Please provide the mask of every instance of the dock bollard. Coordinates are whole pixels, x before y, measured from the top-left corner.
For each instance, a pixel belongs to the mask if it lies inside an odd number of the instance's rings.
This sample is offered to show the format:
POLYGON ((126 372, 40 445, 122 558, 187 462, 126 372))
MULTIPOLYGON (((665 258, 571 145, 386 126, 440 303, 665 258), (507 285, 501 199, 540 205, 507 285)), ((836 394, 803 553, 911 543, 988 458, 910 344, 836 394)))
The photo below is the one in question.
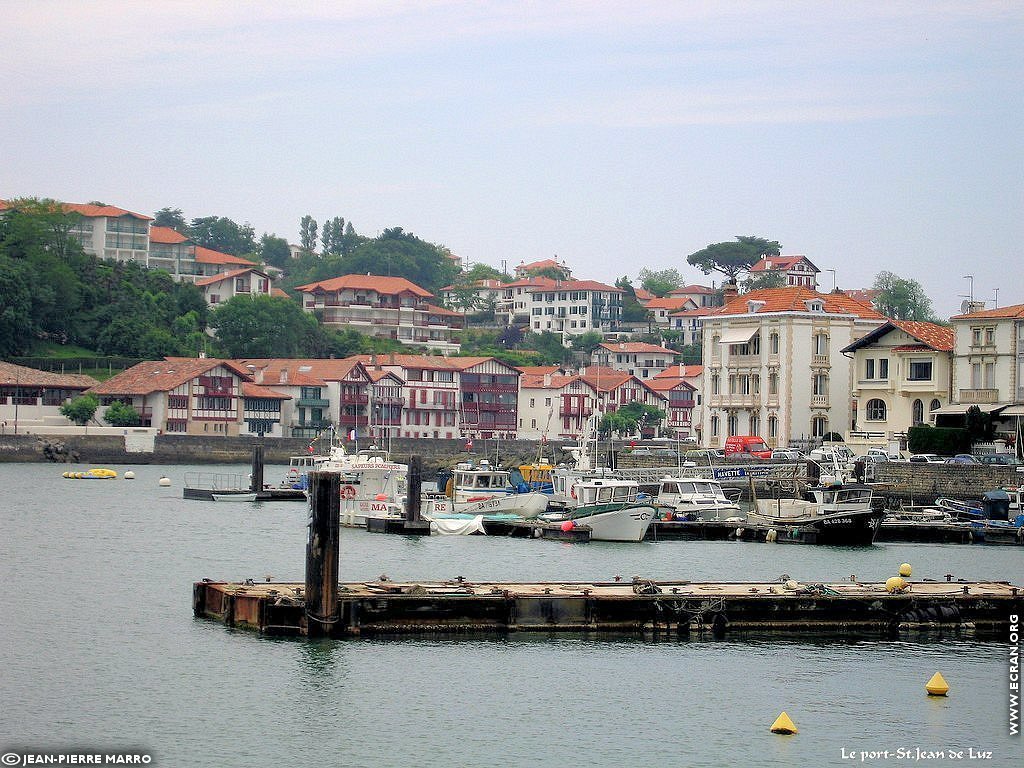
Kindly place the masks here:
POLYGON ((929 696, 946 696, 949 690, 949 686, 940 672, 936 672, 927 682, 925 687, 929 696))
POLYGON ((784 710, 776 719, 770 727, 770 732, 789 735, 798 733, 798 730, 792 720, 784 710))

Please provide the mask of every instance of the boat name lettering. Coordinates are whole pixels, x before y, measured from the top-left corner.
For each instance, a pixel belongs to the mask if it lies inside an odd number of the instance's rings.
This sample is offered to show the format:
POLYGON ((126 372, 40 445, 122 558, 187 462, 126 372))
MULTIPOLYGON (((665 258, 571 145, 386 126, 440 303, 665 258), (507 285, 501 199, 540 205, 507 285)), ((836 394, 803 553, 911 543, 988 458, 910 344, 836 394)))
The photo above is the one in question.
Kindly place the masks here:
POLYGON ((822 520, 823 524, 828 525, 836 525, 840 524, 845 525, 852 525, 854 521, 850 518, 829 518, 822 520))

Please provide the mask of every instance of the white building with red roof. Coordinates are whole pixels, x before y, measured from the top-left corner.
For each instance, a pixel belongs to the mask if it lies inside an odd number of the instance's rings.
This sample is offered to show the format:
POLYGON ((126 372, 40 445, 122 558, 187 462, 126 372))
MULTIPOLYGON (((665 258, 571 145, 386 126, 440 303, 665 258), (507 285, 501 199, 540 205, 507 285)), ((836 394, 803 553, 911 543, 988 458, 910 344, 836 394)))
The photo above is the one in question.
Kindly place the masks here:
POLYGON ((679 296, 677 297, 654 297, 639 302, 648 312, 650 317, 659 328, 666 329, 671 328, 671 315, 676 312, 694 310, 700 306, 689 297, 679 296))
POLYGON ((197 278, 194 283, 203 293, 205 299, 209 305, 214 306, 228 301, 232 298, 239 295, 252 297, 260 295, 271 295, 272 289, 271 280, 268 274, 254 267, 233 270, 208 277, 197 278))
POLYGON ((595 281, 578 280, 574 281, 552 281, 552 284, 525 286, 524 293, 530 331, 537 333, 548 331, 559 334, 565 344, 571 337, 591 332, 605 333, 614 332, 621 322, 623 290, 595 281))
POLYGON ((1024 403, 1024 303, 997 308, 977 310, 963 314, 955 315, 951 319, 955 333, 953 388, 954 401, 965 410, 971 405, 978 405, 984 410, 991 410, 990 406, 1024 403))
POLYGON ((643 342, 618 342, 614 343, 601 343, 592 354, 592 363, 597 366, 602 366, 625 372, 642 380, 649 380, 671 365, 678 355, 676 351, 661 346, 643 342))
POLYGON ((817 274, 821 271, 804 255, 790 255, 788 256, 768 256, 764 257, 752 266, 749 271, 752 277, 771 272, 781 273, 785 279, 785 285, 803 287, 813 290, 817 290, 817 274))
POLYGON ((521 262, 514 270, 514 276, 521 279, 535 276, 540 272, 548 270, 557 270, 563 275, 565 280, 571 280, 572 276, 571 270, 565 262, 552 259, 546 259, 528 263, 521 262))
POLYGON ((671 290, 668 294, 668 298, 685 298, 691 300, 697 308, 721 306, 721 298, 721 290, 713 287, 703 286, 694 284, 684 286, 671 290))
POLYGON ((756 290, 733 298, 721 308, 703 318, 703 440, 709 447, 721 447, 729 435, 760 435, 774 448, 802 440, 815 441, 832 431, 844 433, 852 426, 853 413, 850 392, 854 387, 854 367, 842 351, 887 320, 871 307, 840 292, 823 294, 801 287, 756 290))
POLYGON ((852 437, 887 441, 903 437, 909 427, 935 422, 934 412, 950 403, 954 338, 953 329, 928 322, 889 320, 843 349, 843 354, 852 356, 854 370, 852 437))
POLYGON ((350 274, 301 286, 296 289, 302 294, 302 306, 308 312, 321 311, 325 326, 351 328, 368 335, 392 338, 404 344, 421 346, 444 353, 459 352, 459 345, 455 339, 455 331, 463 327, 463 318, 461 314, 430 303, 433 294, 401 277, 350 274))

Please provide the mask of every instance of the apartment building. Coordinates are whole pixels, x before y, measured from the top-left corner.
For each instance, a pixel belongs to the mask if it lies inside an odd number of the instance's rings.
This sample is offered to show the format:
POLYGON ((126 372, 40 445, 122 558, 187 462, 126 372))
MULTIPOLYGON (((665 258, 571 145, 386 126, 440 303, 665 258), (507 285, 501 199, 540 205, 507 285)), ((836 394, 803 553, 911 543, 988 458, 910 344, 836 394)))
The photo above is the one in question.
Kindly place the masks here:
POLYGON ((671 365, 678 355, 676 351, 657 345, 640 342, 620 342, 616 343, 601 343, 592 354, 592 363, 597 366, 606 367, 625 372, 642 380, 649 380, 671 365))
POLYGON ((683 298, 688 299, 693 302, 694 306, 698 308, 710 308, 722 305, 721 289, 706 286, 696 285, 687 285, 671 290, 668 294, 668 298, 683 298))
POLYGON ((503 284, 497 306, 497 314, 502 317, 505 323, 510 325, 529 326, 531 317, 532 295, 532 290, 550 288, 556 285, 556 280, 548 277, 527 277, 503 284))
POLYGON ((253 297, 260 295, 271 295, 272 291, 271 280, 267 272, 251 267, 229 271, 221 274, 196 279, 195 284, 202 292, 207 303, 212 306, 223 303, 238 295, 253 297))
POLYGON ((954 334, 953 329, 926 322, 889 320, 843 349, 842 353, 853 358, 854 386, 851 392, 852 399, 851 436, 890 440, 903 436, 910 427, 934 422, 934 412, 948 405, 951 393, 954 334))
POLYGON ((528 301, 530 329, 535 332, 549 331, 560 334, 564 342, 571 337, 593 331, 604 334, 615 331, 621 322, 623 290, 594 281, 555 281, 553 285, 527 287, 525 293, 529 295, 528 301))
POLYGON ((730 298, 722 308, 704 318, 703 360, 704 364, 702 431, 704 442, 712 447, 723 446, 727 435, 760 434, 774 447, 788 445, 792 440, 820 438, 831 431, 844 432, 852 426, 853 409, 849 394, 853 387, 854 368, 842 351, 887 320, 871 307, 838 292, 823 295, 803 286, 760 290, 730 298))
POLYGON ((463 318, 461 314, 429 303, 431 293, 403 278, 368 275, 347 275, 298 287, 306 312, 321 311, 325 326, 350 328, 369 335, 387 337, 408 345, 417 345, 445 353, 458 353, 459 345, 455 339, 455 331, 463 326, 463 318))
POLYGON ((698 309, 699 305, 690 297, 682 296, 678 297, 656 297, 639 302, 648 311, 650 319, 661 329, 667 329, 671 328, 673 313, 698 309))
POLYGON ((953 316, 951 320, 955 333, 953 384, 954 401, 964 409, 975 404, 984 410, 991 411, 992 406, 1024 401, 1024 303, 1005 307, 976 311, 953 316))

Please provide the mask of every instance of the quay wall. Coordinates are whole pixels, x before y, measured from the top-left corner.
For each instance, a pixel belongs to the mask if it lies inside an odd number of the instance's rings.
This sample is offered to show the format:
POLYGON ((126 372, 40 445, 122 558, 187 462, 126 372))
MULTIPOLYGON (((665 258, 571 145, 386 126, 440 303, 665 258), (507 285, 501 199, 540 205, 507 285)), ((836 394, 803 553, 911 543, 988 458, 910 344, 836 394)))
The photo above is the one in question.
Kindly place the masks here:
POLYGON ((985 492, 1004 487, 1014 487, 1024 483, 1024 473, 1018 473, 1013 466, 998 466, 955 464, 926 464, 888 462, 875 465, 873 482, 892 487, 888 494, 917 503, 929 503, 939 496, 947 496, 962 499, 979 499, 985 492))
MULTIPOLYGON (((155 434, 148 445, 131 434, 107 435, 7 435, 0 436, 0 462, 47 462, 92 464, 145 464, 164 465, 187 464, 246 464, 252 460, 253 447, 260 441, 255 437, 240 437, 155 434)), ((485 458, 494 461, 495 441, 475 440, 473 451, 466 451, 466 441, 459 439, 403 439, 394 439, 390 447, 393 460, 407 463, 411 454, 421 455, 425 469, 431 472, 471 458, 476 461, 485 458)), ((264 459, 267 464, 288 464, 289 457, 308 453, 309 440, 296 438, 268 438, 263 438, 264 459)), ((542 446, 536 441, 505 441, 496 445, 502 466, 535 461, 542 446)), ((552 450, 545 445, 544 455, 550 460, 552 450)), ((346 449, 355 451, 355 443, 345 443, 346 449)), ((369 442, 359 441, 359 448, 368 448, 369 442)), ((558 460, 564 460, 561 452, 556 450, 558 460)))

